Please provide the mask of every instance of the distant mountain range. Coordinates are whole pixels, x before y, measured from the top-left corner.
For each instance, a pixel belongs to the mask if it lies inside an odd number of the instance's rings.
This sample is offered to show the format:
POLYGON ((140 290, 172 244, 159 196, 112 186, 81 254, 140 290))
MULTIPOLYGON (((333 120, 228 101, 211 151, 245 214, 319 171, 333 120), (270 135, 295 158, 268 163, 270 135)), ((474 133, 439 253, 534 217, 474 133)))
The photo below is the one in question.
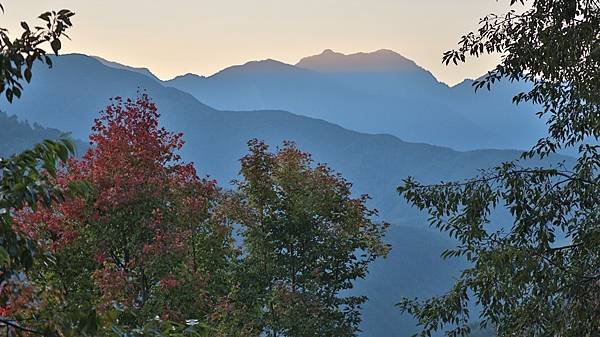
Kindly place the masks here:
POLYGON ((294 66, 273 60, 255 61, 227 68, 209 77, 187 74, 165 82, 165 84, 190 93, 203 102, 215 108, 225 110, 252 110, 279 109, 328 121, 356 131, 371 133, 388 133, 407 141, 422 142, 464 150, 486 148, 509 149, 528 149, 546 132, 546 125, 535 116, 536 108, 530 105, 516 107, 510 102, 513 95, 526 88, 525 84, 501 82, 491 94, 485 92, 475 93, 470 79, 454 87, 441 83, 429 72, 410 60, 390 50, 380 50, 375 52, 346 55, 326 49, 322 54, 304 58, 294 66))
MULTIPOLYGON (((497 163, 518 157, 520 151, 508 150, 477 150, 461 152, 448 148, 419 143, 406 142, 392 135, 375 135, 356 132, 325 121, 278 110, 260 110, 237 112, 216 110, 183 91, 170 87, 138 71, 114 67, 89 56, 79 55, 67 55, 55 59, 53 69, 37 68, 32 83, 26 87, 24 97, 11 105, 0 103, 8 112, 41 125, 71 132, 75 138, 86 139, 94 118, 108 103, 112 96, 134 96, 138 90, 146 90, 157 103, 162 114, 162 121, 170 129, 184 132, 187 145, 184 150, 184 157, 197 163, 200 172, 210 175, 225 184, 236 177, 238 169, 237 161, 246 151, 246 141, 257 136, 275 146, 287 139, 296 141, 302 149, 312 153, 317 161, 325 162, 339 170, 354 183, 356 193, 370 193, 373 197, 373 205, 379 209, 383 218, 396 223, 408 223, 419 213, 402 202, 394 190, 406 176, 414 176, 426 182, 465 178, 477 172, 479 168, 490 167, 497 163)), ((257 66, 266 64, 258 61, 257 66)))
MULTIPOLYGON (((213 108, 183 90, 178 89, 186 80, 206 86, 201 91, 209 96, 218 95, 224 104, 229 98, 235 104, 252 104, 259 101, 249 93, 254 89, 267 90, 269 99, 292 100, 291 92, 303 93, 292 103, 301 106, 313 95, 324 99, 333 111, 331 116, 344 117, 338 102, 347 108, 351 106, 342 99, 359 104, 355 98, 370 90, 380 90, 357 78, 371 78, 373 84, 379 82, 382 76, 389 76, 389 83, 430 83, 432 99, 426 100, 427 93, 415 85, 407 87, 404 97, 409 98, 418 95, 436 107, 442 100, 435 95, 462 89, 447 87, 409 61, 390 62, 389 67, 403 70, 411 79, 394 74, 390 75, 388 66, 381 66, 378 72, 364 65, 365 72, 345 74, 353 81, 342 81, 339 69, 356 68, 359 57, 351 56, 330 74, 271 61, 256 62, 228 69, 209 78, 188 76, 164 83, 143 69, 129 67, 83 55, 69 55, 55 58, 53 70, 36 65, 33 82, 25 88, 23 98, 10 105, 0 100, 0 108, 24 120, 70 132, 77 138, 86 140, 93 120, 114 96, 134 96, 138 90, 146 90, 158 105, 162 124, 171 130, 183 132, 186 145, 182 153, 184 159, 195 163, 199 171, 216 179, 224 186, 237 175, 240 157, 246 152, 246 142, 252 138, 260 138, 275 147, 284 140, 294 140, 301 149, 310 152, 317 161, 327 163, 354 183, 354 193, 368 193, 374 197, 370 205, 380 209, 380 218, 394 223, 387 240, 395 247, 389 259, 375 263, 369 277, 356 287, 371 298, 364 310, 363 337, 407 336, 416 330, 414 324, 409 318, 401 316, 393 306, 402 296, 424 296, 442 293, 447 290, 458 270, 464 265, 461 261, 443 262, 438 254, 452 243, 442 236, 425 228, 425 216, 408 206, 394 191, 406 176, 414 176, 428 183, 464 178, 475 174, 479 168, 485 168, 518 157, 519 150, 478 150, 461 152, 445 147, 403 141, 394 135, 368 134, 350 130, 327 121, 279 110, 227 111, 213 108), (255 81, 261 84, 254 87, 250 85, 255 81)), ((440 118, 427 123, 417 121, 424 116, 414 115, 412 128, 431 124, 440 129, 441 121, 462 128, 460 120, 440 118)), ((305 66, 322 69, 332 60, 317 57, 301 61, 305 66)), ((360 117, 360 109, 355 109, 347 115, 368 120, 374 126, 380 117, 379 112, 360 117)), ((402 107, 390 86, 381 90, 391 90, 390 95, 379 92, 368 97, 390 97, 402 107)), ((415 130, 411 134, 430 138, 431 129, 415 130)), ((465 139, 470 131, 464 128, 450 131, 465 139)), ((378 123, 392 128, 397 120, 391 118, 378 123)), ((420 112, 435 119, 438 113, 421 108, 420 112)), ((382 59, 395 56, 388 51, 377 53, 382 59)), ((464 96, 464 104, 478 104, 464 96)), ((555 157, 553 161, 569 158, 555 157)))

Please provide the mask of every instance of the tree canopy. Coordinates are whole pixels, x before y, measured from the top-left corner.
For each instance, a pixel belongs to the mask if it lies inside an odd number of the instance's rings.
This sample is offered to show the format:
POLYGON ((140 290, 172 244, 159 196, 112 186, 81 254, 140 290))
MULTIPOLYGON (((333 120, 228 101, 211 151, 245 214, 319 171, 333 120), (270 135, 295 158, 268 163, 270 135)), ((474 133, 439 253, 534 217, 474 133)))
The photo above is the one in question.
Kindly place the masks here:
MULTIPOLYGON (((92 128, 91 146, 81 159, 70 159, 66 168, 58 173, 55 184, 62 188, 83 183, 89 184, 90 191, 84 195, 72 196, 51 208, 26 209, 17 214, 19 229, 42 244, 55 260, 52 264, 38 264, 35 269, 35 278, 29 287, 36 288, 50 286, 57 291, 59 300, 36 307, 32 310, 66 313, 83 321, 98 321, 85 332, 106 335, 114 326, 125 331, 146 327, 155 316, 166 321, 183 323, 190 318, 206 323, 215 312, 226 285, 223 269, 233 257, 232 240, 227 224, 213 212, 220 193, 214 182, 200 179, 191 164, 183 163, 176 152, 183 144, 181 136, 159 127, 157 108, 144 93, 136 99, 116 99, 101 114, 92 128)), ((20 316, 29 311, 26 306, 15 305, 13 311, 20 316)), ((22 296, 22 292, 9 299, 9 303, 18 303, 22 296)))
MULTIPOLYGON (((14 214, 25 208, 50 207, 53 203, 63 201, 66 194, 75 191, 82 191, 81 186, 69 186, 65 189, 58 188, 54 183, 57 173, 57 166, 65 161, 76 152, 72 144, 67 138, 56 141, 46 140, 30 149, 9 158, 0 158, 0 319, 0 323, 5 326, 7 335, 14 333, 43 333, 53 331, 54 321, 49 325, 45 318, 52 317, 53 313, 41 313, 29 318, 26 327, 21 320, 11 317, 9 298, 13 293, 21 291, 29 281, 29 272, 36 263, 53 263, 53 258, 40 249, 39 242, 18 230, 14 214), (34 330, 28 325, 36 325, 34 330)), ((15 97, 21 97, 23 79, 27 82, 31 81, 33 63, 38 60, 44 60, 50 66, 51 62, 43 48, 47 42, 56 54, 61 48, 60 40, 71 25, 70 19, 74 14, 68 10, 62 10, 58 12, 45 12, 40 17, 46 26, 31 29, 27 23, 22 22, 23 33, 20 38, 11 39, 6 29, 0 27, 0 93, 4 92, 10 104, 15 97)), ((47 298, 44 293, 41 297, 30 294, 20 297, 22 303, 31 303, 47 298)), ((0 3, 0 10, 5 10, 0 3)))
POLYGON ((501 63, 475 84, 476 89, 486 87, 492 90, 496 81, 523 81, 531 84, 531 90, 515 95, 514 103, 532 102, 540 106, 539 117, 547 119, 548 135, 523 154, 522 160, 503 164, 467 181, 425 185, 409 177, 398 190, 412 204, 429 213, 431 224, 457 239, 458 246, 444 253, 445 257, 464 256, 473 266, 464 271, 452 290, 443 296, 425 300, 405 299, 398 305, 402 310, 415 316, 422 328, 420 335, 427 336, 438 330, 445 330, 448 336, 468 336, 471 321, 480 321, 482 327, 493 327, 498 336, 595 336, 600 333, 600 252, 598 248, 600 243, 600 156, 597 142, 600 131, 600 2, 596 0, 545 0, 523 1, 511 0, 511 10, 503 15, 491 14, 482 19, 478 30, 461 37, 458 49, 444 53, 444 62, 462 62, 485 53, 498 53, 502 55, 501 63), (524 159, 550 155, 562 148, 575 148, 578 154, 574 166, 530 167, 524 159), (501 208, 508 210, 512 217, 512 223, 498 223, 492 215, 501 208), (469 310, 471 302, 478 304, 480 311, 476 318, 469 310))
POLYGON ((241 322, 234 328, 253 336, 356 336, 360 321, 360 305, 365 302, 366 297, 345 295, 346 291, 352 288, 354 281, 367 275, 369 264, 377 258, 386 255, 389 247, 382 241, 387 225, 371 220, 377 212, 366 207, 367 196, 352 197, 351 184, 324 164, 314 165, 309 154, 301 152, 293 143, 287 142, 276 153, 271 153, 264 142, 252 139, 249 143, 250 153, 241 159, 241 180, 237 182, 238 190, 233 214, 240 224, 243 239, 241 269, 239 282, 240 290, 235 295, 242 299, 241 317, 234 315, 232 320, 241 322))
POLYGON ((383 240, 387 225, 371 220, 377 212, 365 206, 369 196, 352 197, 350 183, 325 165, 315 165, 308 155, 288 142, 274 155, 264 143, 256 140, 250 142, 250 153, 242 158, 241 178, 237 191, 222 192, 213 181, 199 178, 193 165, 182 161, 177 152, 183 147, 183 136, 160 127, 157 106, 142 92, 136 99, 115 98, 100 114, 93 125, 89 148, 81 159, 70 158, 61 170, 49 168, 48 183, 59 191, 69 191, 78 186, 85 186, 87 192, 67 195, 49 208, 33 200, 27 208, 15 208, 13 230, 33 243, 52 260, 30 260, 26 282, 17 282, 2 293, 2 315, 13 317, 11 321, 31 321, 31 317, 42 317, 50 325, 36 324, 36 331, 67 335, 122 336, 152 335, 161 336, 357 336, 360 319, 360 305, 367 299, 363 296, 346 294, 356 280, 366 276, 369 264, 390 250, 383 240), (240 231, 239 241, 233 237, 234 227, 240 231))

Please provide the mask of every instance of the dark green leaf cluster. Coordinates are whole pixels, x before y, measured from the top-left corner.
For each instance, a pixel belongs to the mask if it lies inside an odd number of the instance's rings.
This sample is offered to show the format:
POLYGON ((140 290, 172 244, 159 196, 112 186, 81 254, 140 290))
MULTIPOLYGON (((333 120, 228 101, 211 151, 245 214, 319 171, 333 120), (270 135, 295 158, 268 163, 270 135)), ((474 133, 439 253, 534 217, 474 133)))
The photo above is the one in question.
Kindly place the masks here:
POLYGON ((20 23, 23 31, 20 37, 13 39, 8 35, 7 29, 0 27, 0 93, 4 92, 8 101, 11 102, 15 97, 20 98, 23 90, 23 80, 30 83, 32 76, 32 70, 34 62, 39 61, 45 62, 48 66, 52 66, 52 61, 43 47, 48 43, 54 54, 58 54, 62 47, 61 38, 68 37, 64 32, 72 26, 71 18, 73 17, 74 13, 68 10, 64 9, 57 12, 54 11, 42 13, 38 18, 43 22, 42 26, 31 27, 25 22, 20 23))
MULTIPOLYGON (((58 164, 66 163, 69 157, 75 153, 74 145, 69 139, 61 139, 56 141, 46 140, 30 149, 8 158, 0 158, 0 287, 3 291, 0 298, 5 299, 7 283, 27 284, 28 280, 27 272, 33 267, 34 263, 53 263, 53 257, 38 248, 37 242, 17 228, 14 217, 15 213, 25 208, 49 207, 53 202, 63 202, 66 191, 56 187, 53 181, 56 177, 58 164)), ((56 12, 48 12, 41 15, 40 19, 45 22, 46 27, 36 27, 32 29, 24 22, 20 24, 24 31, 20 38, 11 40, 6 29, 0 27, 0 93, 4 92, 10 104, 15 97, 20 97, 22 92, 22 80, 31 81, 33 63, 37 60, 43 60, 50 66, 51 62, 42 46, 48 42, 55 54, 61 49, 60 39, 71 24, 73 13, 67 10, 56 12)), ((26 323, 10 318, 0 317, 0 322, 5 329, 7 335, 22 334, 29 335, 46 334, 53 330, 52 326, 59 323, 58 319, 52 323, 46 318, 53 313, 38 313, 26 323), (38 322, 45 322, 33 328, 27 326, 38 322)), ((71 187, 73 192, 85 192, 85 184, 71 187)), ((5 10, 0 3, 0 10, 5 10)))
POLYGON ((533 83, 532 90, 516 95, 513 100, 517 104, 521 102, 531 102, 542 106, 539 116, 548 116, 549 134, 547 138, 542 139, 530 153, 545 155, 565 146, 572 146, 591 137, 600 137, 600 112, 597 104, 600 99, 600 8, 599 0, 511 0, 511 5, 518 3, 528 5, 518 11, 512 10, 502 15, 491 14, 481 19, 479 29, 462 37, 459 42, 460 48, 445 53, 443 59, 446 64, 464 62, 468 56, 477 57, 483 54, 497 53, 502 55, 502 62, 484 77, 474 83, 476 89, 484 87, 490 89, 492 84, 503 79, 533 83))
MULTIPOLYGON (((468 332, 471 317, 468 311, 470 296, 483 308, 479 319, 483 326, 497 327, 499 335, 511 335, 516 332, 523 336, 544 336, 550 331, 556 336, 587 336, 597 331, 598 305, 596 298, 600 271, 598 224, 600 220, 596 205, 600 204, 598 162, 589 160, 590 156, 583 156, 571 172, 562 168, 525 168, 509 163, 462 183, 424 186, 408 178, 400 191, 414 205, 429 212, 431 224, 457 238, 458 246, 444 253, 444 258, 464 256, 474 266, 464 271, 454 289, 445 296, 424 301, 402 300, 399 308, 414 315, 423 326, 424 336, 447 325, 455 327, 448 334, 457 337, 468 332), (494 224, 493 215, 498 206, 506 207, 515 221, 511 224, 494 224)), ((590 154, 596 156, 597 147, 589 147, 590 154)))
POLYGON ((66 162, 69 155, 74 153, 74 149, 70 141, 66 140, 52 141, 47 140, 31 149, 7 159, 0 159, 0 282, 4 281, 15 274, 31 267, 36 251, 35 246, 32 242, 13 230, 12 217, 13 212, 24 207, 36 208, 40 202, 48 207, 52 202, 63 200, 63 191, 57 190, 50 180, 56 173, 56 168, 59 162, 66 162))
POLYGON ((506 163, 467 181, 425 186, 408 177, 398 191, 413 205, 429 213, 431 224, 455 238, 458 243, 457 248, 444 253, 444 257, 465 257, 472 265, 462 273, 451 291, 443 296, 426 300, 404 299, 399 305, 400 309, 413 315, 422 327, 421 336, 429 336, 435 331, 446 329, 449 336, 465 336, 470 333, 472 320, 479 320, 482 328, 495 328, 497 336, 598 336, 600 332, 600 220, 600 149, 597 143, 600 132, 600 3, 596 0, 548 0, 520 1, 512 0, 511 5, 518 3, 529 5, 520 12, 512 10, 504 15, 489 15, 481 20, 479 30, 462 37, 458 50, 446 52, 444 62, 464 62, 468 56, 479 56, 484 53, 501 53, 502 63, 475 84, 476 89, 507 79, 532 83, 532 89, 513 98, 514 103, 531 102, 541 106, 540 116, 548 119, 548 136, 523 155, 523 160, 550 155, 561 148, 574 147, 578 148, 578 158, 572 167, 527 167, 527 161, 506 163), (493 215, 499 212, 509 212, 512 223, 498 223, 493 215), (474 301, 481 309, 478 317, 473 317, 467 308, 474 301))

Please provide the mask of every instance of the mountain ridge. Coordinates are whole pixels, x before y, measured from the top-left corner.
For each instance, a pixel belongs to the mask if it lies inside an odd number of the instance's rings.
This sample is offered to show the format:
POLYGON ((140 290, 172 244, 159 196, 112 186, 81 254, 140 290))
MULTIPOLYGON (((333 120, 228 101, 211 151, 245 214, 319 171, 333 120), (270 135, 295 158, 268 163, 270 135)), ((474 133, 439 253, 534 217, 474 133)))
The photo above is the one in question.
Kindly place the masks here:
POLYGON ((145 75, 157 81, 161 82, 162 80, 152 73, 148 68, 144 67, 136 67, 128 66, 118 62, 108 60, 99 56, 91 56, 99 61, 106 66, 111 67, 117 69, 127 70, 145 75))
POLYGON ((402 72, 424 70, 425 69, 417 65, 416 62, 405 57, 398 53, 388 49, 381 49, 371 52, 361 52, 346 54, 334 51, 330 49, 326 49, 321 54, 304 57, 299 62, 295 64, 298 67, 323 72, 352 72, 356 71, 363 72, 394 71, 402 72))
MULTIPOLYGON (((184 76, 162 83, 192 94, 199 100, 218 109, 239 111, 275 109, 289 111, 305 116, 323 119, 353 130, 368 133, 389 133, 408 141, 450 146, 459 150, 467 150, 479 148, 528 148, 544 135, 546 129, 543 121, 538 120, 531 105, 513 106, 511 99, 518 90, 518 86, 499 84, 507 89, 487 94, 475 94, 469 79, 451 88, 440 82, 429 72, 415 65, 409 72, 381 71, 317 71, 266 59, 227 68, 209 77, 184 76)), ((395 57, 404 57, 391 51, 385 51, 395 57)), ((358 53, 350 55, 374 55, 371 53, 358 53)), ((331 51, 325 54, 340 55, 345 55, 331 51)))

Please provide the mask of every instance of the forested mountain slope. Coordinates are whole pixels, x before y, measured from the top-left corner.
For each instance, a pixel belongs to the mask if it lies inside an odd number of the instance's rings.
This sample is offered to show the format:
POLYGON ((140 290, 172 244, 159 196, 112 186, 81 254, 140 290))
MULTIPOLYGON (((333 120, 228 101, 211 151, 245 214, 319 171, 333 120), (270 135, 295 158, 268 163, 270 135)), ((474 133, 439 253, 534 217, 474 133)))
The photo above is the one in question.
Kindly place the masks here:
MULTIPOLYGON (((0 111, 0 157, 6 157, 21 152, 46 139, 57 139, 69 136, 58 130, 43 127, 36 123, 32 124, 20 120, 15 116, 11 116, 4 112, 0 111)), ((80 141, 76 141, 75 146, 80 154, 88 145, 80 141)))

